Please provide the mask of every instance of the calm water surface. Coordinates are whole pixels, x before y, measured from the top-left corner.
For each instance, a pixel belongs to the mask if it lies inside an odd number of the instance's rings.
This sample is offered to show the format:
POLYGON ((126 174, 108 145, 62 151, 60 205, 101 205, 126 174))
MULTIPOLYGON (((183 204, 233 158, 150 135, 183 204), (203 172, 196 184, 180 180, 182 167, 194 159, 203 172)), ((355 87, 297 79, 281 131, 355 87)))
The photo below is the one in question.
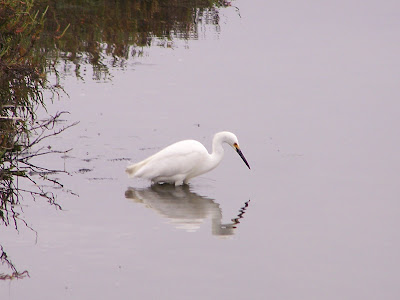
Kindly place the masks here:
POLYGON ((60 211, 39 200, 24 202, 24 217, 38 235, 21 225, 19 235, 13 228, 2 228, 1 241, 18 269, 28 269, 31 278, 0 282, 1 299, 367 299, 400 299, 400 287, 398 280, 400 244, 398 230, 400 226, 399 185, 400 164, 399 113, 400 51, 398 1, 368 1, 361 4, 345 1, 328 2, 234 1, 241 14, 232 8, 220 10, 220 31, 208 28, 199 40, 177 41, 173 48, 148 47, 143 57, 129 60, 125 68, 111 68, 111 79, 92 81, 91 66, 86 66, 82 81, 66 75, 64 86, 69 95, 49 106, 49 112, 69 110, 68 121, 81 121, 78 125, 47 142, 53 147, 74 148, 62 158, 42 159, 41 163, 65 169, 72 175, 60 175, 65 188, 56 192, 64 210, 60 211), (173 142, 188 138, 198 139, 210 150, 213 133, 227 129, 237 134, 244 154, 253 168, 250 172, 233 150, 226 149, 224 160, 217 169, 193 180, 189 187, 150 187, 146 181, 129 180, 123 171, 128 162, 140 160, 173 142))

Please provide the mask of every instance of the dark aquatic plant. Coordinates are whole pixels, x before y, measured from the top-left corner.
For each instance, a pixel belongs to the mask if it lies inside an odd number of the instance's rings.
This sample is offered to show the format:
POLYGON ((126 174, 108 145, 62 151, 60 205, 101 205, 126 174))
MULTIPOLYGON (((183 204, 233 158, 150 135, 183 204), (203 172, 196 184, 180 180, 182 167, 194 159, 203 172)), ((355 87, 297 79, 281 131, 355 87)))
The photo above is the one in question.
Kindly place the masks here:
POLYGON ((31 52, 43 26, 43 14, 40 19, 37 14, 31 14, 32 2, 0 1, 0 8, 0 169, 0 188, 1 192, 0 205, 0 221, 8 225, 10 212, 15 220, 16 214, 13 209, 18 201, 14 196, 14 179, 20 176, 25 176, 25 172, 18 169, 15 164, 15 158, 22 148, 21 142, 25 136, 29 135, 29 123, 34 117, 34 107, 38 104, 43 104, 43 96, 40 88, 45 83, 41 74, 43 70, 41 62, 31 56, 31 52))
MULTIPOLYGON (((44 187, 45 183, 63 187, 60 182, 50 176, 56 172, 64 172, 64 170, 54 170, 37 165, 31 160, 35 157, 61 152, 40 145, 45 138, 61 133, 70 126, 60 127, 56 126, 60 117, 64 113, 59 113, 44 120, 37 120, 36 113, 37 109, 45 106, 44 91, 50 91, 50 95, 55 96, 61 87, 51 86, 46 79, 46 58, 37 45, 44 27, 46 8, 40 12, 34 9, 33 1, 0 0, 0 225, 13 225, 18 231, 18 224, 21 222, 30 228, 21 215, 21 203, 24 196, 45 198, 50 204, 60 207, 56 202, 55 194, 44 187), (21 181, 27 182, 21 187, 21 181)), ((6 271, 0 271, 0 280, 7 280, 29 276, 27 270, 19 273, 0 244, 0 264, 6 271)))
POLYGON ((20 202, 20 197, 25 193, 46 198, 52 204, 56 205, 54 193, 46 192, 33 178, 33 174, 46 181, 62 185, 49 177, 47 173, 56 171, 37 166, 30 162, 33 157, 58 152, 53 150, 38 148, 33 152, 32 148, 40 143, 45 137, 57 134, 66 128, 54 130, 54 126, 61 115, 49 116, 47 120, 37 121, 35 112, 38 108, 45 106, 43 93, 44 89, 53 92, 53 97, 58 89, 49 85, 45 77, 46 58, 36 51, 36 44, 44 25, 46 9, 41 13, 33 9, 33 1, 18 1, 2 0, 0 4, 0 192, 0 222, 8 226, 11 220, 16 228, 19 214, 16 210, 20 202), (19 188, 18 184, 21 179, 31 181, 34 190, 25 190, 19 188))
POLYGON ((22 2, 9 0, 0 2, 0 105, 1 103, 0 112, 3 119, 7 117, 27 117, 34 116, 31 103, 43 104, 43 96, 40 88, 43 87, 45 80, 43 72, 44 72, 45 58, 41 56, 32 55, 33 49, 43 27, 44 21, 44 13, 39 16, 39 12, 31 13, 33 1, 22 2))

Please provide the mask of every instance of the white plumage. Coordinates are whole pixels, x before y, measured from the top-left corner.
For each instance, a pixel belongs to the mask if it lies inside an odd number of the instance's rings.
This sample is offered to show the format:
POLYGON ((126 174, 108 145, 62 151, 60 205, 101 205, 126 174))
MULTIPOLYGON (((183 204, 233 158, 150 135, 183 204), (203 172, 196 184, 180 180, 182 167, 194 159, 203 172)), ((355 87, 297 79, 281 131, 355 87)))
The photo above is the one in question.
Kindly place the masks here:
POLYGON ((224 155, 224 150, 222 144, 226 143, 234 148, 241 157, 250 170, 250 167, 242 153, 239 147, 237 138, 233 133, 227 132, 220 132, 214 135, 212 146, 212 152, 210 155, 207 150, 200 142, 193 140, 186 140, 175 143, 163 149, 157 153, 140 162, 127 167, 126 171, 130 177, 142 178, 150 180, 154 183, 171 183, 178 185, 187 184, 191 178, 195 177, 210 171, 218 166, 224 155))

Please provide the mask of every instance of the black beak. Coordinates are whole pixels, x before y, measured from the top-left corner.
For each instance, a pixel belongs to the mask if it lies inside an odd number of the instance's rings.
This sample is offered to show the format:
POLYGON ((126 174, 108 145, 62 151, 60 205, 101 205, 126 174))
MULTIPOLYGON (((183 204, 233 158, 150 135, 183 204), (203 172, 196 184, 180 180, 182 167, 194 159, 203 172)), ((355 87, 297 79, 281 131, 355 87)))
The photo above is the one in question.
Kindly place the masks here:
POLYGON ((249 169, 251 169, 246 159, 243 154, 239 148, 236 148, 236 150, 239 155, 242 159, 249 169))

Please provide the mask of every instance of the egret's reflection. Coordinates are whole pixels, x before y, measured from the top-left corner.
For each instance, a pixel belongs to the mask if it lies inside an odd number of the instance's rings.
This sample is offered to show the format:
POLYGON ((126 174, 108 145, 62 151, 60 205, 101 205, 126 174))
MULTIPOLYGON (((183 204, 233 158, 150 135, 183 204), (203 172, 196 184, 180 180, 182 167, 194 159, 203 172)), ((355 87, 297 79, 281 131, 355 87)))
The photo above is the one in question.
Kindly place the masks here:
POLYGON ((250 200, 244 203, 243 207, 240 208, 238 215, 233 218, 231 223, 222 224, 222 213, 219 204, 212 199, 202 196, 190 191, 189 186, 185 185, 176 187, 173 185, 165 184, 161 185, 157 184, 145 189, 138 189, 128 188, 125 194, 126 198, 131 199, 135 202, 144 204, 147 207, 153 209, 166 218, 177 228, 183 229, 187 231, 196 231, 205 220, 210 216, 212 225, 212 234, 218 236, 229 236, 233 235, 235 230, 243 217, 245 211, 249 204, 250 200))

